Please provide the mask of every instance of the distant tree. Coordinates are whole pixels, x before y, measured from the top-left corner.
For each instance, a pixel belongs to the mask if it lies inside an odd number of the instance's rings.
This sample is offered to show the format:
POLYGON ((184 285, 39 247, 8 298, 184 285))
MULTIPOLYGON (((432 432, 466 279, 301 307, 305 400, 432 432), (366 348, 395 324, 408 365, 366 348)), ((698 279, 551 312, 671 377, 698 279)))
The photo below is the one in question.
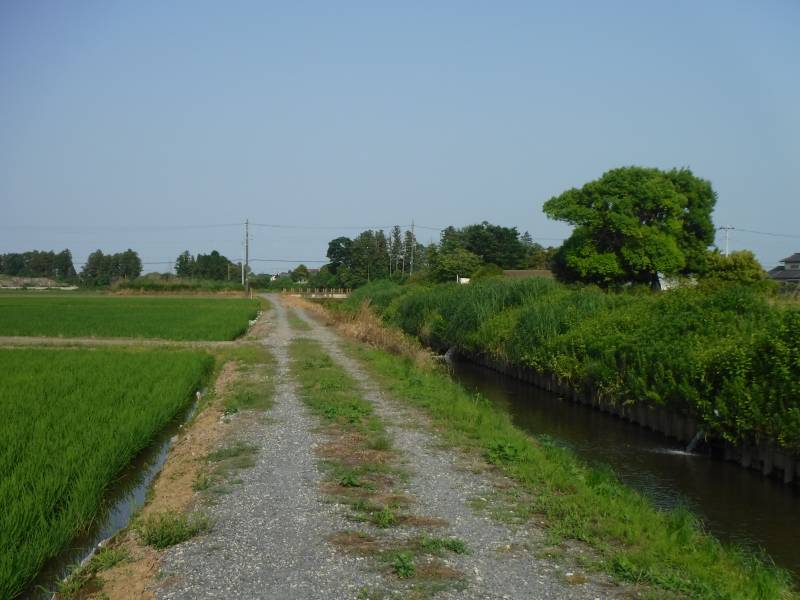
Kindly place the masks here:
POLYGON ((55 256, 54 265, 54 276, 59 279, 68 280, 75 278, 77 274, 73 263, 73 259, 69 249, 64 249, 55 256))
POLYGON ((227 280, 229 271, 234 270, 240 270, 240 266, 236 266, 226 257, 220 254, 217 250, 213 250, 210 254, 206 255, 202 254, 197 255, 194 262, 194 276, 202 279, 223 280, 227 280))
POLYGON ((25 267, 24 255, 17 253, 4 254, 3 267, 3 273, 10 276, 18 276, 24 273, 25 267))
POLYGON ((339 237, 329 242, 327 253, 327 257, 330 262, 330 269, 333 274, 338 274, 341 267, 351 268, 353 260, 352 253, 352 248, 353 242, 350 238, 344 237, 339 237))
POLYGON ((303 264, 301 264, 291 272, 290 275, 293 282, 308 282, 309 276, 309 269, 303 264))
POLYGON ((102 286, 111 284, 110 266, 111 262, 107 256, 99 249, 90 254, 81 272, 81 280, 85 285, 94 286, 102 286))
POLYGON ((708 252, 706 259, 707 269, 704 277, 705 281, 740 283, 747 284, 759 283, 767 280, 768 276, 762 266, 751 251, 745 250, 732 252, 727 256, 718 251, 708 252))
POLYGON ((403 255, 403 245, 401 228, 395 224, 390 233, 389 240, 390 270, 390 273, 395 273, 399 270, 404 271, 404 262, 401 266, 401 259, 403 255))
POLYGON ((461 243, 465 249, 480 257, 484 262, 494 264, 506 269, 517 269, 525 266, 527 251, 525 244, 521 241, 517 229, 495 225, 485 222, 464 227, 460 232, 461 243))
POLYGON ((412 265, 414 271, 420 271, 420 262, 418 252, 419 245, 413 232, 407 229, 404 234, 402 254, 405 262, 405 272, 410 273, 412 270, 412 265))
POLYGON ((668 275, 701 271, 703 260, 698 254, 701 247, 704 251, 714 240, 710 214, 717 198, 709 182, 696 178, 688 169, 665 172, 653 168, 627 167, 608 171, 599 179, 550 199, 544 205, 544 212, 551 218, 572 223, 576 228, 553 257, 553 267, 560 279, 571 281, 579 280, 606 286, 631 282, 657 285, 659 272, 668 275))
POLYGON ((479 256, 463 248, 456 248, 448 251, 441 251, 437 257, 436 264, 431 267, 434 279, 441 282, 451 281, 455 281, 457 276, 464 277, 471 277, 474 272, 481 266, 482 262, 479 256))
POLYGON ((195 267, 195 260, 188 250, 186 250, 177 257, 175 264, 175 268, 176 274, 180 277, 191 277, 194 275, 195 267))
POLYGON ((117 271, 112 274, 114 278, 131 279, 137 278, 142 273, 142 262, 137 252, 131 249, 127 249, 126 251, 114 256, 117 271))

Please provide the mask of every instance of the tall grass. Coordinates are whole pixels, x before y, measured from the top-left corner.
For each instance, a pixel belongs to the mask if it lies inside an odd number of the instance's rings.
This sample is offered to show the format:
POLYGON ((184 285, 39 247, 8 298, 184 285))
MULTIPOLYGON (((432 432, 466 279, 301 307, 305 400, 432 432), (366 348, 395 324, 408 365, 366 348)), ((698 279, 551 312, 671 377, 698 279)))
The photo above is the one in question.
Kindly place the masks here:
POLYGON ((231 340, 245 332, 251 319, 256 317, 259 307, 259 300, 223 298, 167 297, 64 296, 9 296, 0 298, 0 336, 80 336, 158 338, 176 340, 231 340))
POLYGON ((115 350, 66 350, 23 349, 0 351, 0 475, 0 598, 11 598, 23 591, 46 560, 56 555, 73 537, 89 528, 98 514, 104 492, 120 471, 189 400, 213 366, 213 358, 204 352, 152 350, 146 352, 115 350))
MULTIPOLYGON (((375 307, 386 320, 438 348, 454 347, 463 353, 484 355, 510 365, 521 365, 559 376, 578 390, 593 389, 612 401, 630 404, 645 403, 681 411, 694 417, 707 432, 735 443, 772 443, 791 452, 800 452, 800 311, 796 306, 774 305, 760 290, 735 286, 676 290, 663 293, 608 293, 595 288, 569 288, 551 280, 535 279, 518 281, 493 280, 462 286, 447 284, 430 287, 377 287, 375 307)), ((372 298, 371 286, 364 286, 350 299, 350 311, 356 311, 358 302, 372 298)))
POLYGON ((694 516, 686 510, 661 511, 654 508, 647 498, 620 483, 611 471, 592 468, 582 463, 569 451, 544 440, 536 440, 514 426, 506 413, 497 410, 486 400, 468 392, 437 369, 421 370, 411 358, 397 356, 378 349, 356 346, 352 348, 392 396, 420 407, 432 418, 434 427, 454 445, 481 451, 486 458, 523 487, 529 500, 518 501, 517 512, 544 522, 552 542, 568 539, 580 540, 593 548, 598 559, 596 566, 623 580, 677 593, 679 597, 717 599, 743 598, 764 599, 796 598, 788 575, 761 558, 733 546, 724 545, 705 532, 694 516))

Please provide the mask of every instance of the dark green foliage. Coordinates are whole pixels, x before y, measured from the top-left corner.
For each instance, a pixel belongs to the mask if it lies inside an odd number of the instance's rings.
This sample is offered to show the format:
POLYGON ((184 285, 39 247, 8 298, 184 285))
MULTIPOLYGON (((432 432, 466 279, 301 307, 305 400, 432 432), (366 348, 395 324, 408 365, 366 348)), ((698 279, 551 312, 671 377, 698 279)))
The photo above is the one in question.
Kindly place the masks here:
POLYGON ((106 286, 119 279, 128 280, 138 278, 142 271, 142 263, 137 252, 130 249, 120 253, 106 255, 99 249, 90 254, 80 274, 81 284, 92 287, 99 286, 106 286))
POLYGON ((61 280, 72 280, 77 276, 73 263, 71 252, 66 249, 58 253, 51 251, 34 251, 19 253, 0 254, 0 273, 10 276, 25 277, 46 277, 61 280))
POLYGON ((199 254, 195 257, 186 250, 176 258, 175 270, 178 277, 223 281, 229 280, 234 282, 241 277, 241 265, 232 262, 215 249, 209 254, 199 254))
POLYGON ((567 281, 581 281, 605 286, 632 283, 657 284, 658 274, 704 273, 707 249, 714 241, 714 228, 710 217, 717 197, 709 182, 697 178, 687 169, 666 172, 651 168, 625 167, 608 171, 599 179, 586 184, 580 189, 573 188, 547 201, 543 208, 548 217, 572 224, 576 228, 554 257, 553 266, 560 278, 567 281))
POLYGON ((0 422, 0 567, 0 597, 9 599, 24 588, 46 560, 56 555, 73 537, 89 528, 97 515, 104 492, 117 475, 190 400, 213 366, 213 357, 203 352, 152 350, 147 352, 87 349, 75 350, 0 350, 0 412, 4 417, 0 422))
MULTIPOLYGON (((661 293, 607 293, 595 288, 572 289, 547 279, 477 281, 467 286, 449 284, 426 288, 377 289, 378 307, 386 319, 437 348, 455 347, 464 353, 481 354, 501 362, 555 374, 580 391, 590 388, 619 403, 643 403, 667 407, 692 415, 708 433, 720 436, 734 443, 772 442, 793 452, 800 452, 800 312, 797 307, 773 306, 765 295, 752 286, 730 285, 678 289, 661 293)), ((513 457, 500 445, 489 456, 494 461, 506 461, 513 457)), ((362 301, 370 295, 371 286, 360 290, 350 302, 362 301)))

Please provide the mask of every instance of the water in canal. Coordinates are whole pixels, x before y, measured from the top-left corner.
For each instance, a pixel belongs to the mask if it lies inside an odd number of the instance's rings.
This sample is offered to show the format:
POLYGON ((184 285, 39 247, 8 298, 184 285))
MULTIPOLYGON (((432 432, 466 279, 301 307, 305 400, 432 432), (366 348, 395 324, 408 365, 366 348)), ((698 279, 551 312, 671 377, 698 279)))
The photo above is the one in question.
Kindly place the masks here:
POLYGON ((681 444, 660 434, 583 405, 570 401, 532 385, 466 361, 457 361, 453 366, 453 377, 469 389, 479 392, 500 408, 508 412, 517 426, 533 434, 546 434, 572 449, 583 459, 610 465, 625 483, 645 493, 660 507, 672 507, 681 502, 687 505, 704 520, 709 530, 723 540, 764 548, 777 564, 789 570, 800 581, 800 489, 764 477, 758 472, 700 454, 686 454, 681 444))

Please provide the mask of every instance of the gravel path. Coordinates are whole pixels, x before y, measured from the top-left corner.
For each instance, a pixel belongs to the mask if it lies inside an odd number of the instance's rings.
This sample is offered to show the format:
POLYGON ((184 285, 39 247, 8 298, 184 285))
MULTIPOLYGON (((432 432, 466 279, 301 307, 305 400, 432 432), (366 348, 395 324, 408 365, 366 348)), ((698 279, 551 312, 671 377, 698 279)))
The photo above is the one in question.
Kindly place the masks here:
POLYGON ((337 334, 308 317, 302 309, 294 309, 313 326, 310 336, 321 341, 332 358, 360 382, 364 398, 372 402, 393 438, 393 444, 406 458, 413 473, 403 491, 416 498, 415 515, 444 518, 451 526, 436 533, 442 536, 455 536, 465 541, 472 554, 448 557, 449 564, 469 575, 469 586, 462 590, 446 590, 437 594, 436 598, 527 599, 566 599, 623 597, 622 590, 602 576, 592 575, 593 582, 574 584, 568 581, 571 570, 550 561, 536 558, 536 547, 542 548, 543 532, 527 527, 511 527, 494 521, 483 511, 477 511, 468 504, 472 498, 488 498, 496 493, 498 484, 510 484, 510 480, 473 473, 459 453, 442 449, 440 441, 423 427, 412 426, 425 419, 414 410, 387 398, 358 363, 343 352, 337 334))
POLYGON ((363 560, 338 553, 326 540, 326 536, 349 527, 342 510, 322 499, 315 488, 320 476, 315 465, 314 448, 323 440, 315 430, 318 424, 306 411, 297 396, 289 377, 288 345, 292 337, 282 303, 275 301, 268 315, 273 325, 265 342, 277 360, 277 382, 274 407, 269 411, 270 423, 255 422, 237 437, 259 448, 256 467, 240 472, 241 483, 229 494, 221 497, 210 513, 216 524, 209 534, 174 547, 165 553, 161 567, 166 583, 156 595, 160 598, 206 598, 335 599, 354 598, 363 586, 380 585, 381 575, 359 566, 363 560))
MULTIPOLYGON (((446 564, 465 574, 466 586, 444 588, 435 598, 538 599, 606 598, 623 596, 623 590, 594 574, 589 582, 570 583, 567 569, 550 560, 536 557, 542 534, 527 527, 502 525, 469 505, 470 498, 490 497, 497 489, 497 475, 475 474, 465 466, 462 454, 440 448, 440 441, 422 425, 424 418, 411 409, 385 397, 357 362, 342 352, 340 340, 333 331, 308 318, 300 308, 294 310, 312 326, 310 331, 294 334, 288 327, 285 309, 279 297, 273 295, 270 333, 264 341, 277 359, 276 401, 268 423, 253 421, 237 437, 260 448, 256 466, 240 473, 241 483, 209 510, 216 524, 210 533, 167 550, 162 561, 163 586, 158 593, 158 598, 298 598, 339 599, 356 598, 362 590, 374 590, 376 596, 402 588, 377 569, 371 560, 339 552, 326 539, 334 533, 354 528, 346 507, 325 501, 316 486, 323 477, 316 466, 315 449, 326 440, 317 429, 319 422, 308 413, 299 399, 289 375, 288 345, 295 334, 320 341, 336 362, 360 382, 365 398, 373 403, 412 474, 399 490, 415 497, 414 515, 444 518, 449 525, 436 531, 436 535, 461 537, 472 552, 467 555, 447 555, 446 564)), ((412 528, 387 529, 385 535, 399 537, 420 534, 412 528)))

